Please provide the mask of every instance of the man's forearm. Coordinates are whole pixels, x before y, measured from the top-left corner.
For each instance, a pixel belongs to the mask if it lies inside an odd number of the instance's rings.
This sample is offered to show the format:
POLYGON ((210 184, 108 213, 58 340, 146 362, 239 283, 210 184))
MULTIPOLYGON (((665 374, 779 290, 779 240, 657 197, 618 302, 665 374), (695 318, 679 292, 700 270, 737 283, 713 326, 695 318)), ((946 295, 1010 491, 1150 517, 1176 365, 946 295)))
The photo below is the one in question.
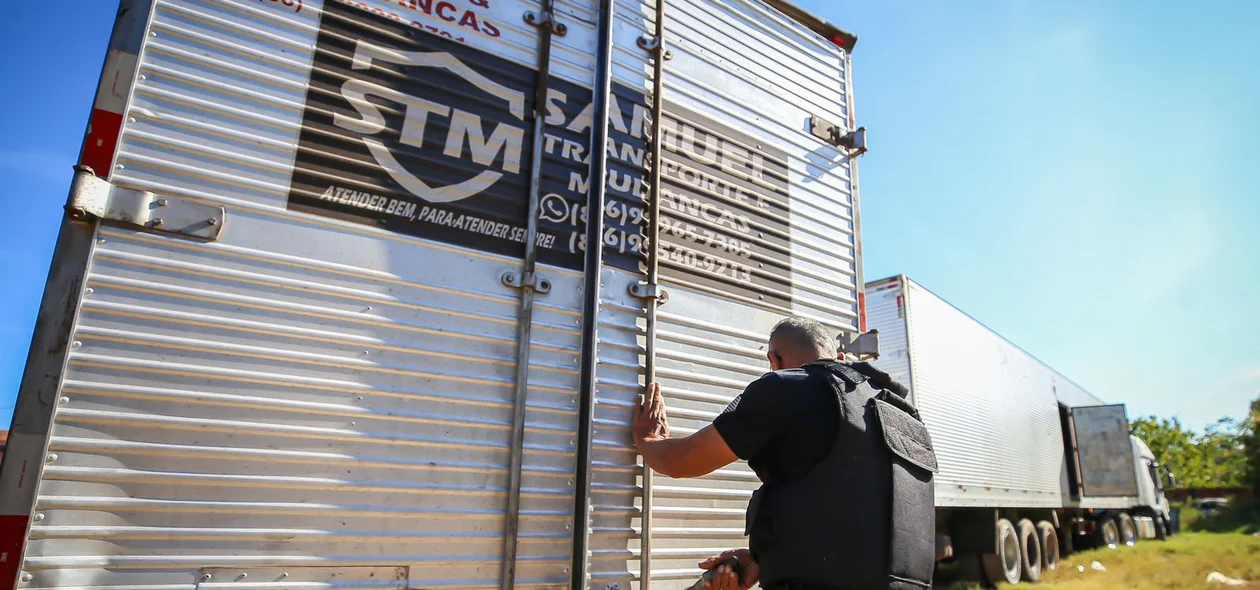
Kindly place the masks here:
POLYGON ((703 476, 732 463, 738 459, 712 424, 687 437, 670 438, 668 428, 661 432, 655 432, 651 429, 635 427, 633 432, 635 445, 642 456, 647 467, 668 476, 678 478, 703 476))
POLYGON ((643 456, 645 465, 657 472, 673 477, 689 477, 692 476, 678 472, 679 465, 687 453, 685 438, 672 438, 670 439, 649 439, 641 440, 638 445, 639 452, 643 456))

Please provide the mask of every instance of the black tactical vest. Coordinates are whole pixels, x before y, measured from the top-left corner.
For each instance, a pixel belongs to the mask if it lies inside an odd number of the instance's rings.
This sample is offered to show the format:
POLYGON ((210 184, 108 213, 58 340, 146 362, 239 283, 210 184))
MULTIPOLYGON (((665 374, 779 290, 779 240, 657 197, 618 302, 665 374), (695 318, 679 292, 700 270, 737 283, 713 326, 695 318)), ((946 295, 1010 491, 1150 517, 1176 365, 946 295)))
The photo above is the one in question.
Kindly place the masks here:
POLYGON ((935 515, 932 476, 937 467, 929 436, 913 406, 888 388, 904 392, 904 387, 890 387, 887 376, 863 365, 861 373, 849 364, 821 361, 803 367, 812 377, 826 381, 837 396, 840 414, 839 429, 832 450, 808 475, 790 482, 766 481, 754 495, 747 515, 750 548, 760 568, 762 587, 769 590, 800 589, 904 590, 930 588, 935 556, 935 515))

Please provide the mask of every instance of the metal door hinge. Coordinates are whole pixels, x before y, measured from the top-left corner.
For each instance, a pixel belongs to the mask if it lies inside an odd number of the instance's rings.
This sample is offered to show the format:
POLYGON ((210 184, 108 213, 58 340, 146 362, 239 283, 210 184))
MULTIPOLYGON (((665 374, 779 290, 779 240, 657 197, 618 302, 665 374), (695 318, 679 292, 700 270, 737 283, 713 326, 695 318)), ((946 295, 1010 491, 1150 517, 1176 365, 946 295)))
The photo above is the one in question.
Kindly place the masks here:
POLYGON ((563 37, 567 34, 567 26, 562 23, 557 22, 554 17, 554 13, 550 11, 543 11, 539 12, 533 11, 526 11, 523 16, 524 21, 529 25, 540 28, 544 26, 549 26, 553 34, 563 37))
POLYGON ((528 288, 539 294, 546 294, 550 292, 552 287, 551 281, 547 279, 539 277, 536 273, 525 273, 509 271, 504 273, 501 277, 501 280, 504 285, 512 288, 528 288))
POLYGON ((219 239, 225 224, 225 209, 221 206, 200 203, 185 199, 162 196, 146 191, 115 186, 100 178, 88 166, 76 166, 67 206, 68 214, 76 218, 94 218, 129 226, 136 226, 149 231, 168 233, 212 241, 219 239))
POLYGON ((661 39, 649 34, 644 34, 639 37, 637 41, 638 46, 654 55, 661 55, 666 62, 673 59, 672 51, 664 47, 661 39))
POLYGON ((628 292, 633 297, 641 299, 655 299, 659 305, 665 304, 669 298, 669 293, 658 284, 636 283, 628 286, 628 292))
POLYGON ((834 146, 841 147, 848 150, 848 157, 855 157, 860 156, 867 152, 866 127, 860 127, 855 130, 846 133, 844 128, 817 116, 810 116, 810 133, 834 146))

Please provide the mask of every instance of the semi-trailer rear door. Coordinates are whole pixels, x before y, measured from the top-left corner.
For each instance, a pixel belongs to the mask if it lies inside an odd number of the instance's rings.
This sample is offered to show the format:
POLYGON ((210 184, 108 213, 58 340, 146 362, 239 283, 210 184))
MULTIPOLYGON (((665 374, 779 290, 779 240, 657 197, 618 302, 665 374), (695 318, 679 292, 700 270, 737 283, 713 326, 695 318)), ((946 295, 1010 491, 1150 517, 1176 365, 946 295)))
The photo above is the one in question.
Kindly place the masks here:
POLYGON ((1080 496, 1086 498, 1137 497, 1137 489, 1126 409, 1123 404, 1115 405, 1076 407, 1071 409, 1070 416, 1079 468, 1080 496))

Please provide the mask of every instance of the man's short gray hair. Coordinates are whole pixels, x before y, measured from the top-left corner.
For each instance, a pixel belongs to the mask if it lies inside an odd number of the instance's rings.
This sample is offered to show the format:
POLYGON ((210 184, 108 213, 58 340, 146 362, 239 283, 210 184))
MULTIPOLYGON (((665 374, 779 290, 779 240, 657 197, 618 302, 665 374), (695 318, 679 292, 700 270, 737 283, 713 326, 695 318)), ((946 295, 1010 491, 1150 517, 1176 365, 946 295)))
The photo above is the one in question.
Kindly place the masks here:
POLYGON ((827 328, 818 321, 800 317, 791 317, 777 323, 770 333, 770 342, 778 342, 792 349, 803 351, 817 351, 819 359, 836 359, 838 354, 837 343, 827 328))

